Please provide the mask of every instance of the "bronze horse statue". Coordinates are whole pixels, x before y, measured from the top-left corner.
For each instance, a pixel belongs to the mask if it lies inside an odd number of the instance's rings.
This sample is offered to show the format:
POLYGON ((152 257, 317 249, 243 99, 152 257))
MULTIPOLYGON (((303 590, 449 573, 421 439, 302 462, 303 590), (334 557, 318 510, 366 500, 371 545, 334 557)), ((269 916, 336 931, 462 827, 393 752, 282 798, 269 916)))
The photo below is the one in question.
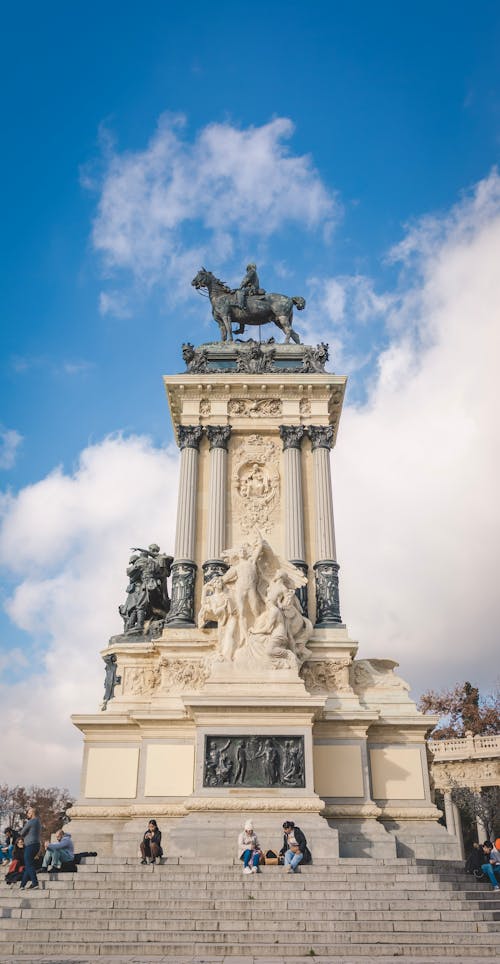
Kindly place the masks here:
POLYGON ((202 267, 191 283, 196 289, 207 288, 212 308, 212 314, 219 327, 222 341, 234 341, 233 335, 243 334, 246 326, 258 326, 274 322, 285 335, 285 343, 289 343, 291 338, 295 343, 300 343, 300 338, 292 327, 293 306, 300 310, 304 310, 306 300, 300 296, 292 297, 274 293, 266 293, 262 295, 249 295, 246 300, 246 308, 241 308, 237 302, 236 292, 220 280, 211 272, 202 267), (236 322, 240 326, 233 332, 232 326, 236 322))

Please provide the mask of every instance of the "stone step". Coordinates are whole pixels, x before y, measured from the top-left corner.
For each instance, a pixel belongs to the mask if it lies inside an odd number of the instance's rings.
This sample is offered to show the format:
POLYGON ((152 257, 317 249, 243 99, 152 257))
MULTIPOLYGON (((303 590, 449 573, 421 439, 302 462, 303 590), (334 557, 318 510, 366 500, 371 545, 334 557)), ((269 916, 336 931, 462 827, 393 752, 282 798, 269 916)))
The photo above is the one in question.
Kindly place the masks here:
POLYGON ((282 889, 267 890, 250 882, 243 887, 230 889, 200 888, 183 889, 166 887, 141 891, 111 887, 101 890, 57 889, 39 887, 33 894, 30 889, 23 891, 18 887, 9 888, 7 893, 0 894, 0 906, 8 906, 12 901, 16 903, 23 900, 51 901, 58 906, 74 906, 76 901, 80 907, 85 900, 93 906, 97 900, 121 906, 128 900, 128 906, 145 908, 159 906, 168 901, 170 906, 174 900, 190 904, 195 899, 221 908, 227 902, 239 901, 244 903, 250 899, 267 903, 271 895, 274 901, 285 901, 288 906, 299 906, 304 902, 313 905, 322 900, 328 902, 327 906, 348 906, 376 901, 375 906, 395 906, 395 902, 402 901, 404 905, 413 904, 433 907, 438 899, 454 906, 459 900, 464 907, 479 901, 487 905, 498 905, 499 895, 491 890, 469 892, 458 889, 428 892, 424 889, 413 890, 396 887, 386 887, 379 893, 372 889, 361 888, 355 889, 303 888, 294 879, 282 889))
POLYGON ((351 891, 371 889, 375 886, 396 888, 404 885, 404 889, 410 891, 450 891, 461 889, 458 882, 442 882, 437 879, 409 879, 404 881, 393 876, 376 883, 361 877, 356 877, 347 881, 338 881, 299 874, 283 874, 278 879, 266 878, 264 874, 246 875, 241 874, 233 880, 217 879, 210 875, 195 881, 176 881, 167 875, 157 876, 148 880, 122 878, 120 875, 93 879, 64 876, 57 878, 49 878, 40 874, 39 883, 41 889, 55 892, 62 891, 77 890, 82 893, 88 890, 94 891, 102 887, 107 889, 113 883, 113 889, 141 891, 149 893, 154 889, 176 891, 183 888, 191 891, 193 885, 199 890, 232 892, 238 887, 258 886, 263 890, 274 892, 278 883, 285 886, 292 885, 298 890, 313 891, 323 889, 331 891, 351 891))
MULTIPOLYGON (((130 868, 113 871, 109 868, 83 868, 76 874, 61 873, 57 874, 47 874, 39 872, 39 878, 60 881, 71 879, 77 879, 82 882, 107 880, 142 881, 148 884, 153 880, 165 878, 181 882, 190 883, 205 880, 213 875, 213 871, 181 873, 177 868, 151 866, 151 868, 130 868)), ((431 874, 426 875, 401 872, 393 873, 387 869, 382 873, 376 875, 367 871, 351 874, 346 870, 338 870, 327 871, 322 869, 315 872, 303 868, 300 875, 307 879, 313 879, 319 881, 335 881, 340 882, 364 880, 377 885, 386 881, 397 880, 403 882, 414 882, 419 884, 423 881, 462 883, 464 878, 457 875, 431 874)), ((274 882, 286 873, 282 867, 264 867, 259 872, 259 877, 274 882)), ((221 881, 232 882, 242 878, 242 869, 241 865, 233 870, 218 873, 216 880, 221 881)))
MULTIPOLYGON (((453 910, 425 908, 425 915, 421 909, 400 909, 388 908, 383 910, 362 908, 345 910, 326 906, 320 909, 314 908, 308 910, 307 919, 317 921, 397 920, 456 921, 500 921, 500 911, 474 910, 453 910)), ((0 916, 5 920, 42 919, 49 922, 63 919, 67 921, 97 920, 110 918, 110 907, 103 908, 92 905, 85 909, 79 907, 71 909, 70 915, 62 908, 48 908, 44 906, 25 908, 1 908, 0 916)), ((194 916, 198 919, 213 919, 217 909, 212 907, 175 907, 162 905, 160 908, 141 911, 135 907, 135 915, 131 915, 130 909, 113 908, 112 918, 116 921, 138 921, 184 919, 192 921, 194 916)), ((230 905, 221 911, 225 919, 241 919, 243 914, 249 919, 257 919, 261 921, 296 921, 298 908, 276 908, 273 902, 273 909, 257 906, 249 908, 248 904, 238 906, 230 905)))
MULTIPOLYGON (((240 922, 215 922, 212 929, 208 928, 205 922, 200 921, 194 926, 175 929, 136 929, 111 929, 103 927, 90 930, 86 928, 62 930, 58 928, 46 929, 42 928, 4 929, 0 930, 0 949, 4 942, 11 941, 13 932, 19 940, 22 935, 30 942, 49 941, 52 952, 61 943, 89 941, 93 943, 105 942, 118 944, 147 943, 154 944, 168 940, 174 943, 189 939, 219 945, 229 942, 245 944, 250 940, 255 944, 282 942, 290 941, 290 931, 288 927, 280 929, 259 927, 255 920, 256 928, 242 927, 240 922)), ((313 926, 307 926, 307 922, 298 922, 294 932, 302 934, 301 940, 313 943, 390 943, 440 943, 460 947, 464 936, 452 930, 446 931, 437 925, 433 929, 421 930, 399 928, 397 932, 381 923, 375 928, 368 923, 365 929, 352 930, 348 922, 339 922, 339 927, 319 930, 313 926)), ((495 937, 492 931, 488 932, 473 930, 468 937, 477 944, 491 944, 495 937)))
MULTIPOLYGON (((141 944, 123 945, 93 944, 87 942, 57 945, 57 955, 114 956, 134 955, 134 957, 145 956, 149 960, 154 957, 191 957, 196 956, 197 960, 213 957, 214 946, 191 942, 175 944, 141 944)), ((340 944, 335 946, 333 953, 330 945, 317 943, 313 949, 310 944, 295 943, 286 949, 283 944, 259 945, 259 956, 283 958, 284 951, 288 958, 295 957, 354 957, 386 957, 388 952, 387 946, 382 944, 340 944)), ((454 946, 428 945, 423 947, 409 944, 397 944, 390 947, 390 956, 428 958, 430 962, 436 958, 449 957, 452 962, 457 956, 457 950, 454 946)), ((473 943, 460 945, 460 958, 470 957, 475 963, 480 957, 498 959, 498 945, 494 944, 479 948, 473 943)), ((27 956, 34 958, 46 954, 47 948, 45 944, 29 942, 20 952, 17 943, 3 946, 3 952, 10 955, 22 953, 25 960, 27 956)), ((226 955, 242 958, 242 946, 229 944, 223 949, 226 955)))
MULTIPOLYGON (((125 939, 132 932, 145 935, 178 932, 215 932, 236 930, 240 933, 260 933, 275 934, 301 931, 313 931, 318 933, 320 928, 324 934, 334 934, 339 932, 358 933, 403 933, 415 931, 421 934, 458 935, 494 932, 499 930, 494 922, 393 919, 395 918, 344 920, 335 919, 281 920, 264 920, 258 917, 246 919, 234 914, 233 918, 224 917, 222 921, 209 918, 173 918, 145 922, 140 918, 125 920, 90 918, 83 920, 58 919, 56 925, 53 919, 11 918, 2 920, 2 934, 10 930, 36 932, 57 931, 58 940, 85 932, 91 939, 94 933, 110 932, 110 937, 116 932, 125 939)), ((50 938, 54 940, 52 932, 50 938)))
MULTIPOLYGON (((238 913, 250 908, 248 896, 244 899, 224 900, 194 897, 166 901, 161 899, 138 900, 129 898, 112 899, 101 895, 97 904, 95 900, 75 900, 68 897, 50 898, 37 891, 31 901, 21 895, 16 902, 10 897, 0 898, 0 909, 21 912, 21 907, 40 908, 39 914, 48 914, 50 908, 61 914, 70 910, 85 917, 87 910, 107 912, 112 908, 114 914, 120 913, 129 914, 130 910, 135 910, 143 916, 149 913, 156 914, 161 910, 184 910, 188 915, 203 910, 227 912, 234 908, 238 913)), ((320 897, 308 901, 308 914, 324 910, 357 912, 364 909, 375 913, 391 910, 402 910, 415 913, 436 910, 436 900, 432 898, 409 899, 400 895, 397 899, 384 900, 362 896, 361 900, 354 901, 344 897, 334 902, 320 897)), ((455 899, 441 899, 438 904, 441 911, 462 915, 478 911, 500 914, 500 902, 493 893, 491 900, 465 901, 458 892, 455 899)), ((304 899, 275 897, 272 904, 273 909, 279 912, 300 910, 304 908, 304 899)), ((258 913, 265 913, 269 904, 268 897, 258 895, 251 900, 258 913)))
POLYGON ((461 865, 417 864, 413 861, 340 860, 304 867, 300 876, 286 875, 281 868, 270 866, 259 875, 242 876, 240 862, 199 865, 197 861, 146 866, 116 858, 106 863, 97 858, 81 866, 77 874, 40 875, 40 889, 32 892, 0 885, 0 954, 32 955, 135 956, 157 957, 190 956, 248 956, 250 950, 262 957, 333 956, 388 956, 452 957, 497 958, 500 929, 500 899, 489 887, 463 875, 461 865))

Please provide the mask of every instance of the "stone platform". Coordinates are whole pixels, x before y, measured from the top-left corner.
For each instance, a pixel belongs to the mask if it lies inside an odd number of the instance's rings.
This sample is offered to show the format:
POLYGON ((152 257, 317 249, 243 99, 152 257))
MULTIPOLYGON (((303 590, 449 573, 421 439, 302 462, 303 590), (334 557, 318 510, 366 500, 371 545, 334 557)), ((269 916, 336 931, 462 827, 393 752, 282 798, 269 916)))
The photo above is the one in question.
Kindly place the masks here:
POLYGON ((235 957, 240 964, 259 959, 278 961, 315 957, 333 961, 358 958, 364 962, 396 957, 416 960, 498 959, 500 924, 500 896, 485 885, 464 876, 461 865, 403 859, 320 859, 297 875, 287 875, 281 867, 266 866, 260 875, 242 876, 240 862, 214 861, 210 863, 170 858, 162 865, 140 866, 137 859, 91 858, 81 865, 77 874, 65 874, 52 878, 40 874, 40 890, 31 893, 0 884, 0 963, 13 955, 33 961, 40 957, 55 961, 69 955, 73 964, 79 964, 92 958, 117 960, 131 954, 135 961, 179 960, 222 961, 235 957))

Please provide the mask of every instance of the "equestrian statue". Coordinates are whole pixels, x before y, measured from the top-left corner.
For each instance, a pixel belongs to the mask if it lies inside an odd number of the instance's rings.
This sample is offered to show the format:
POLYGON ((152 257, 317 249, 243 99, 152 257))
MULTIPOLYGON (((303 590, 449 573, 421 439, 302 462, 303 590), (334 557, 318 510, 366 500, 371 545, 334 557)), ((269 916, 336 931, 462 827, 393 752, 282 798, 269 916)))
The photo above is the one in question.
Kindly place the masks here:
POLYGON ((285 335, 285 343, 289 343, 291 338, 295 343, 300 343, 300 338, 292 327, 293 306, 302 311, 306 304, 305 299, 299 296, 291 297, 281 294, 265 292, 260 286, 256 265, 252 263, 247 266, 246 273, 238 289, 232 289, 216 277, 213 273, 202 267, 192 281, 192 285, 198 290, 203 288, 207 289, 211 304, 213 318, 218 323, 222 341, 234 341, 234 336, 243 334, 246 326, 258 326, 274 322, 285 335), (233 324, 239 324, 233 332, 233 324))

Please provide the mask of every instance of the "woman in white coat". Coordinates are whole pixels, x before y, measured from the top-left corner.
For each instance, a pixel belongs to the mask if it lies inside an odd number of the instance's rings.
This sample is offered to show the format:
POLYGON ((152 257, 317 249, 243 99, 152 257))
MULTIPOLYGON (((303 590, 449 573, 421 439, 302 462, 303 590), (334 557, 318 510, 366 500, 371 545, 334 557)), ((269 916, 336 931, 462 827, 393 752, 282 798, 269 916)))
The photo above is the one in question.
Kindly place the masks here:
POLYGON ((247 820, 245 823, 244 830, 239 834, 238 841, 238 858, 243 861, 243 874, 250 874, 259 872, 260 846, 251 821, 247 820))

